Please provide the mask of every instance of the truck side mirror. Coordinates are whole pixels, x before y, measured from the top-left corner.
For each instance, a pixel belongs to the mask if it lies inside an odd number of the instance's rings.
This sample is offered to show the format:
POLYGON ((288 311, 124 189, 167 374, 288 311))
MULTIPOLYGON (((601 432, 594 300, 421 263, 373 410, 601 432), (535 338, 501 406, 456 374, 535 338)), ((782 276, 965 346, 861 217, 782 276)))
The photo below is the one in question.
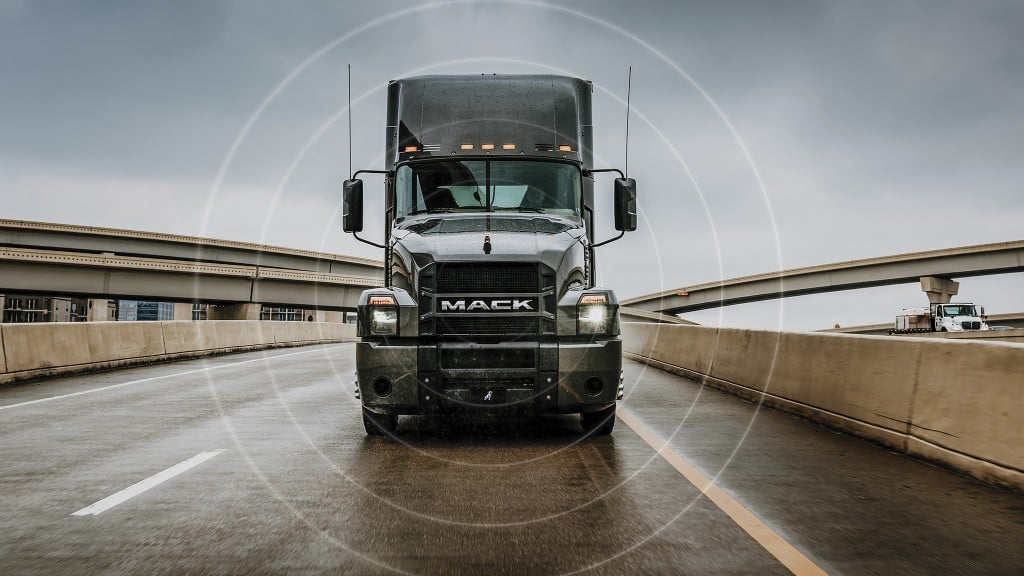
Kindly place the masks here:
POLYGON ((354 233, 361 232, 363 228, 363 197, 362 180, 358 179, 345 180, 343 187, 343 231, 349 233, 354 233))
POLYGON ((630 178, 617 178, 614 182, 614 217, 615 229, 621 231, 635 231, 637 227, 636 200, 636 184, 634 179, 630 178))
POLYGON ((981 317, 985 317, 986 315, 984 306, 981 306, 980 309, 980 315, 981 317))

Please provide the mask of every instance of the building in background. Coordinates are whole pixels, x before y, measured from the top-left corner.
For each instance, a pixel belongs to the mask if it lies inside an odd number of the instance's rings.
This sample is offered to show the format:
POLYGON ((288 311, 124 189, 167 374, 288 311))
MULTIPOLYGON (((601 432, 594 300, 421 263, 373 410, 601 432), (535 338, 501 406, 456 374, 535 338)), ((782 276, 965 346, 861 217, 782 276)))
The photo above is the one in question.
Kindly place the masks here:
MULTIPOLYGON (((306 321, 307 311, 293 308, 289 308, 266 306, 262 306, 260 316, 260 320, 271 321, 306 321)), ((310 315, 315 319, 315 311, 310 311, 310 315)))
POLYGON ((116 321, 137 321, 137 301, 125 300, 119 300, 116 304, 116 321))
POLYGON ((247 318, 251 320, 300 322, 342 322, 355 323, 356 317, 355 312, 328 311, 243 303, 239 304, 178 303, 135 300, 115 300, 35 294, 0 294, 0 321, 8 323, 60 322, 113 321, 197 321, 230 319, 234 320, 247 318), (238 317, 238 307, 250 307, 249 311, 238 317))
POLYGON ((139 321, 169 321, 174 320, 174 303, 168 302, 156 302, 138 301, 137 312, 139 321))
POLYGON ((242 319, 268 321, 309 322, 344 322, 344 312, 334 312, 256 304, 225 305, 217 304, 194 304, 192 310, 192 320, 203 320, 242 319), (237 306, 255 306, 239 318, 237 306))
POLYGON ((174 303, 168 302, 138 301, 136 300, 119 300, 117 304, 117 321, 169 321, 174 320, 175 307, 174 303))
POLYGON ((8 294, 0 296, 0 308, 2 308, 2 323, 66 322, 79 321, 85 321, 87 304, 86 299, 36 294, 8 294))

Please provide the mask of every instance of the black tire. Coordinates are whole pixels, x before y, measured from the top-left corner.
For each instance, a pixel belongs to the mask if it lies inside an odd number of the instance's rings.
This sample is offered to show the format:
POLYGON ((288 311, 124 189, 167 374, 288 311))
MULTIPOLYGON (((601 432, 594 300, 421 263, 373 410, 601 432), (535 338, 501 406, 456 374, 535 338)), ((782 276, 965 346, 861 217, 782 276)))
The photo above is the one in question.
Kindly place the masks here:
POLYGON ((369 435, 377 435, 394 434, 397 429, 398 417, 394 414, 381 414, 375 413, 364 408, 362 411, 365 432, 369 435))
POLYGON ((584 433, 590 435, 607 435, 612 433, 616 420, 615 415, 617 406, 613 405, 608 408, 595 412, 581 413, 581 425, 584 433))

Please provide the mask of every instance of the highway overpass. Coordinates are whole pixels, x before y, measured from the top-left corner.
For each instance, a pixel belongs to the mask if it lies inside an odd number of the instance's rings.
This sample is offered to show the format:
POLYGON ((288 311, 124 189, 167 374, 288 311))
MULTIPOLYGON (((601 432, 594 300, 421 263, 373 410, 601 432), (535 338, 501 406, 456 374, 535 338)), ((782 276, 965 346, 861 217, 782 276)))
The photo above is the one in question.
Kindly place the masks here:
POLYGON ((643 311, 676 314, 738 304, 795 296, 897 284, 922 282, 924 290, 948 302, 948 297, 956 292, 956 284, 948 279, 1024 271, 1024 241, 1007 242, 903 254, 786 270, 688 286, 624 300, 621 305, 643 311))
POLYGON ((27 292, 118 299, 145 299, 165 301, 237 304, 261 304, 329 310, 354 309, 360 293, 366 288, 383 285, 383 267, 382 262, 342 255, 204 238, 115 229, 20 221, 0 220, 0 292, 27 292))
MULTIPOLYGON (((261 304, 335 310, 353 309, 362 290, 383 284, 383 263, 374 260, 241 242, 127 230, 0 219, 0 292, 35 292, 96 297, 233 304, 261 304)), ((921 281, 926 291, 941 299, 956 293, 956 284, 951 278, 1024 271, 1024 241, 1018 241, 889 256, 788 270, 702 284, 624 300, 622 313, 631 318, 667 323, 687 323, 672 316, 691 311, 790 296, 921 281)))

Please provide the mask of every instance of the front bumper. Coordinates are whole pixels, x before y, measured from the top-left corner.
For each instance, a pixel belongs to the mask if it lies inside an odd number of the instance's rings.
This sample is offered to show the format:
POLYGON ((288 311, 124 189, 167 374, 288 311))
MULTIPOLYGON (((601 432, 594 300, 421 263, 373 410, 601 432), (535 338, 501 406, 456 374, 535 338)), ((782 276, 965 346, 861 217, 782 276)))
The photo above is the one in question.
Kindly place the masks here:
POLYGON ((400 414, 425 414, 462 409, 509 409, 538 413, 576 413, 600 410, 610 406, 621 397, 622 344, 619 338, 578 342, 525 342, 488 344, 459 342, 404 343, 361 340, 356 346, 357 386, 363 406, 376 412, 400 414))

